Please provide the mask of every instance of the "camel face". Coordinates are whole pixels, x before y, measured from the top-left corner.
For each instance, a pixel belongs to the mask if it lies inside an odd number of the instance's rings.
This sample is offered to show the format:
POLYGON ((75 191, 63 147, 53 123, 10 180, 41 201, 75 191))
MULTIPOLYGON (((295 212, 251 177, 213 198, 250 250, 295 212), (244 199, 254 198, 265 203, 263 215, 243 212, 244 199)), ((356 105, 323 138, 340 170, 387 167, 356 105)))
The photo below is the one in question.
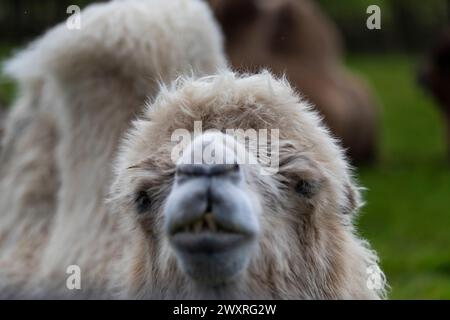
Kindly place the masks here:
POLYGON ((317 114, 295 94, 287 82, 273 78, 269 73, 245 76, 224 72, 214 76, 180 79, 169 88, 161 88, 160 93, 148 106, 143 116, 136 120, 122 143, 115 167, 116 178, 111 190, 111 206, 122 218, 130 243, 129 248, 124 254, 124 267, 119 274, 126 296, 160 298, 200 299, 205 298, 276 298, 280 299, 377 298, 383 294, 383 287, 378 291, 367 288, 367 267, 377 265, 377 256, 354 233, 352 219, 361 203, 358 188, 353 180, 342 150, 321 123, 317 114), (271 161, 267 162, 259 145, 256 151, 243 143, 229 134, 229 129, 248 131, 279 130, 277 143, 270 140, 271 161), (192 134, 193 138, 185 145, 173 136, 180 129, 192 134), (195 124, 202 121, 203 133, 195 135, 195 124))

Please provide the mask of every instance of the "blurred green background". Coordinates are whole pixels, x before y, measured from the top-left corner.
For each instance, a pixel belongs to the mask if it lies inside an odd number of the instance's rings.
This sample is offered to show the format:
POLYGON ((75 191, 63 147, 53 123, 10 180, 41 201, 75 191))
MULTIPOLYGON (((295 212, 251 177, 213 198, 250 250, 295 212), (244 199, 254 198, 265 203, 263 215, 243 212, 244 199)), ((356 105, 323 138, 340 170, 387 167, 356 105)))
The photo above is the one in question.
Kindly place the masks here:
MULTIPOLYGON (((380 124, 379 155, 377 163, 370 167, 358 168, 357 173, 362 185, 368 189, 365 194, 366 204, 358 221, 360 233, 369 240, 377 251, 391 287, 389 297, 393 299, 450 299, 450 166, 446 159, 445 129, 443 120, 432 98, 422 91, 417 84, 416 73, 423 54, 439 31, 450 21, 450 1, 442 0, 417 1, 411 0, 319 0, 323 10, 332 18, 342 32, 347 48, 346 62, 349 68, 363 76, 371 85, 380 103, 380 124), (382 29, 370 31, 365 26, 367 5, 378 4, 382 11, 382 29)), ((65 10, 69 4, 78 4, 82 6, 89 1, 1 1, 0 6, 0 61, 11 55, 14 50, 66 16, 65 10)), ((8 105, 14 97, 14 84, 9 80, 0 76, 0 105, 8 105)))
POLYGON ((359 168, 357 172, 362 185, 368 189, 365 195, 366 205, 363 209, 359 220, 360 232, 369 239, 381 258, 381 262, 391 287, 390 298, 397 299, 450 299, 450 169, 446 157, 445 131, 443 121, 432 100, 419 89, 415 81, 417 58, 407 54, 387 54, 379 55, 360 54, 350 56, 347 64, 354 70, 365 76, 372 86, 378 97, 381 107, 380 153, 378 162, 373 167, 359 168))

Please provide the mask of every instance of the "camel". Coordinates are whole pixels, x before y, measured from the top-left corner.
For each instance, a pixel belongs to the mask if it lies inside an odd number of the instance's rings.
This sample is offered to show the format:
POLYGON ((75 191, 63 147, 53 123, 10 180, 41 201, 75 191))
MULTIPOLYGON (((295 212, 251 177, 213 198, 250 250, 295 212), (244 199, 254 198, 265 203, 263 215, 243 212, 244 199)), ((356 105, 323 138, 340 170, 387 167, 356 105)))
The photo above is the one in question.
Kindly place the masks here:
POLYGON ((128 0, 91 5, 82 12, 80 30, 68 30, 64 24, 55 27, 7 63, 6 70, 19 84, 19 97, 7 119, 1 154, 0 197, 0 296, 8 298, 113 298, 122 299, 167 298, 220 299, 224 298, 305 299, 375 299, 384 297, 385 281, 381 270, 374 287, 368 270, 379 269, 377 256, 366 241, 357 235, 352 222, 362 202, 359 189, 343 151, 311 106, 284 80, 269 73, 239 74, 229 70, 224 55, 221 34, 210 10, 204 2, 193 0, 128 0), (228 134, 232 128, 238 137, 250 130, 276 132, 265 150, 255 150, 228 134), (223 151, 225 162, 215 155, 211 161, 190 162, 191 156, 212 148, 223 151), (205 131, 182 144, 172 138, 180 130, 191 134, 199 121, 205 131), (80 270, 80 289, 68 286, 68 270, 80 270), (242 155, 253 162, 238 161, 242 155))

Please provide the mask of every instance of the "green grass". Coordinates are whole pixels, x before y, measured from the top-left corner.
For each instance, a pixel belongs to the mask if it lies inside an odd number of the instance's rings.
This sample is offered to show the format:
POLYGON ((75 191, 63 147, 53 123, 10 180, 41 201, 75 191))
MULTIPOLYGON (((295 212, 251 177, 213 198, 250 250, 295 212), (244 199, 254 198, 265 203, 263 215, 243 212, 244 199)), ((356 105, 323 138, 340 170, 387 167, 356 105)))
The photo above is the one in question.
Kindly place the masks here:
MULTIPOLYGON (((444 125, 431 99, 427 97, 415 83, 415 60, 404 55, 394 55, 376 56, 352 56, 347 63, 351 68, 365 77, 371 84, 380 102, 380 156, 377 165, 369 168, 360 168, 358 172, 361 183, 369 189, 365 195, 367 204, 363 209, 358 224, 363 236, 368 238, 380 256, 383 268, 391 286, 390 299, 420 299, 443 298, 450 299, 450 166, 445 164, 444 125)), ((14 87, 10 81, 0 76, 0 104, 8 104, 14 95, 14 87)), ((0 46, 0 60, 9 55, 10 49, 6 46, 0 46)))
MULTIPOLYGON (((0 71, 0 107, 7 107, 12 101, 15 94, 15 87, 12 81, 5 77, 0 71)), ((0 44, 0 67, 3 60, 10 56, 12 50, 10 45, 0 44)))
POLYGON ((390 298, 397 299, 422 299, 443 298, 450 299, 450 166, 445 164, 446 148, 445 143, 444 124, 431 98, 427 97, 416 84, 415 78, 416 60, 403 55, 373 56, 372 55, 351 57, 348 63, 351 68, 362 75, 369 81, 378 97, 381 106, 380 157, 378 164, 370 168, 362 168, 358 170, 361 183, 368 189, 365 195, 367 203, 359 220, 360 232, 368 238, 378 252, 391 287, 390 298))

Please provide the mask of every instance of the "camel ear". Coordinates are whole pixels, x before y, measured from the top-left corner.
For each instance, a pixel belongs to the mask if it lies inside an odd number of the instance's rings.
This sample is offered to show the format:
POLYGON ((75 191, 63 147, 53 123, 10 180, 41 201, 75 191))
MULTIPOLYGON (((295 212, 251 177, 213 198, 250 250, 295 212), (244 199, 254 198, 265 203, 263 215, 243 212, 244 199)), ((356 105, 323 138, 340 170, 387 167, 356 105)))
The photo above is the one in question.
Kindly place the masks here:
POLYGON ((363 204, 361 198, 360 188, 356 187, 352 182, 345 184, 345 191, 344 189, 346 199, 346 203, 343 208, 343 213, 348 215, 352 215, 357 213, 359 209, 363 204))

